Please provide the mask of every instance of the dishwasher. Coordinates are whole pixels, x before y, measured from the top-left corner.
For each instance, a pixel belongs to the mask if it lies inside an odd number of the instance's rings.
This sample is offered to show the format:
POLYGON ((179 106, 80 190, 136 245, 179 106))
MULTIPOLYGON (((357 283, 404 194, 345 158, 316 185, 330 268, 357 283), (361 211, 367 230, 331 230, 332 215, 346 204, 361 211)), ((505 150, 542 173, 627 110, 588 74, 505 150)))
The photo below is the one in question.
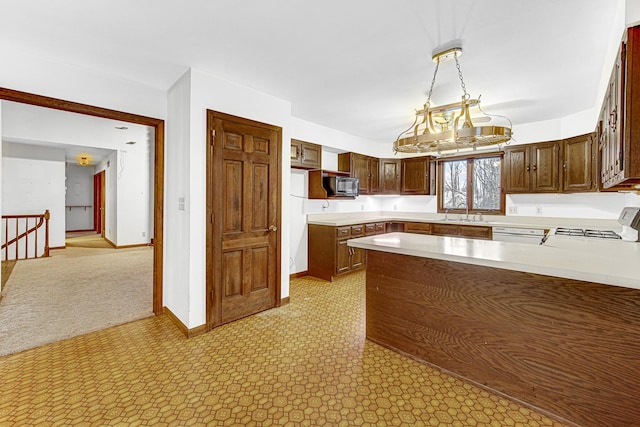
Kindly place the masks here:
POLYGON ((547 231, 543 229, 509 227, 508 227, 493 227, 492 234, 492 240, 496 241, 511 242, 535 244, 540 244, 547 231))

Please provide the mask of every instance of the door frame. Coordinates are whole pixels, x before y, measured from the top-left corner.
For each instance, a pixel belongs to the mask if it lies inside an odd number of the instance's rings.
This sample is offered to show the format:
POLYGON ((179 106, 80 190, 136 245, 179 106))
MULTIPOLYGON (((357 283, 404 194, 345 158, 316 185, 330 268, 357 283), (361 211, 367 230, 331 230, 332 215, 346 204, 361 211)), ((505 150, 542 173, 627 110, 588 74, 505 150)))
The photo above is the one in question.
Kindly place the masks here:
POLYGON ((213 241, 214 226, 222 223, 214 221, 215 217, 222 218, 221 212, 216 212, 217 188, 211 188, 214 174, 214 144, 221 143, 221 135, 216 135, 214 122, 215 118, 231 121, 245 125, 269 129, 277 133, 277 188, 276 193, 278 198, 277 202, 276 223, 279 228, 276 234, 276 243, 277 247, 275 265, 276 271, 275 278, 276 294, 274 307, 282 306, 281 285, 281 258, 282 244, 281 240, 282 184, 282 128, 277 126, 264 123, 245 118, 211 110, 207 110, 206 179, 206 268, 206 320, 207 330, 211 330, 218 325, 211 321, 214 310, 220 310, 221 306, 216 306, 214 267, 216 265, 214 257, 222 251, 222 241, 213 241))
POLYGON ((124 112, 40 95, 0 87, 0 100, 16 102, 98 117, 149 126, 154 128, 154 146, 155 150, 154 161, 154 240, 153 251, 154 255, 153 264, 153 312, 158 315, 163 313, 163 261, 164 173, 164 120, 124 112))

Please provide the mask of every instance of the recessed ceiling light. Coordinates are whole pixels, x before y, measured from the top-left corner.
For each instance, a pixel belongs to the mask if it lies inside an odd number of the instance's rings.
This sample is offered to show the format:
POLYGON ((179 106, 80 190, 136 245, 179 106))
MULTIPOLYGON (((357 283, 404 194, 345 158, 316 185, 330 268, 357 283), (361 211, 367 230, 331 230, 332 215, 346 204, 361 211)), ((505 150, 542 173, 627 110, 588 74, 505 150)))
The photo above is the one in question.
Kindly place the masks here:
POLYGON ((125 126, 116 126, 115 129, 122 130, 126 130, 129 128, 125 126))

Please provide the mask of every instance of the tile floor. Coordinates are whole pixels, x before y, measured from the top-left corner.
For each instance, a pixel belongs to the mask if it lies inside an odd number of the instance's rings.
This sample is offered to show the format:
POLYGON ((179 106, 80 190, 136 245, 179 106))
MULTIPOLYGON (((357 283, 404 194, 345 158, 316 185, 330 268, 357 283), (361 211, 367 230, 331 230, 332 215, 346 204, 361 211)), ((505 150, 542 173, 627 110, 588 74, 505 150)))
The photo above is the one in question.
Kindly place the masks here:
POLYGON ((364 339, 364 273, 357 273, 332 283, 306 278, 292 280, 289 305, 235 322, 189 340, 184 337, 166 316, 145 319, 0 358, 0 426, 36 425, 40 426, 167 425, 258 426, 279 425, 302 426, 561 426, 544 416, 470 385, 364 339))

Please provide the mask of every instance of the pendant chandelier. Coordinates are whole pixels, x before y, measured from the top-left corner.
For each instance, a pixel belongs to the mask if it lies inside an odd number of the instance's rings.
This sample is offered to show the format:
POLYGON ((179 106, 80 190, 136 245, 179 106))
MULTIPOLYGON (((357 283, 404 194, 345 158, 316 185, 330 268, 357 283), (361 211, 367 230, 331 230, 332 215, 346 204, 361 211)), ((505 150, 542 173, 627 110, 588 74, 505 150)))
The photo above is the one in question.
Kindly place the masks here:
POLYGON ((494 145, 510 141, 512 136, 511 121, 503 116, 485 114, 480 107, 480 97, 472 100, 466 89, 458 59, 462 52, 462 48, 458 46, 434 53, 432 58, 436 65, 427 100, 422 109, 417 111, 414 123, 404 132, 398 136, 393 146, 394 152, 421 153, 440 153, 446 150, 475 149, 479 147, 494 145), (453 59, 455 61, 463 93, 460 102, 440 106, 432 107, 430 103, 439 65, 453 59), (506 122, 501 125, 496 124, 496 117, 506 122))

